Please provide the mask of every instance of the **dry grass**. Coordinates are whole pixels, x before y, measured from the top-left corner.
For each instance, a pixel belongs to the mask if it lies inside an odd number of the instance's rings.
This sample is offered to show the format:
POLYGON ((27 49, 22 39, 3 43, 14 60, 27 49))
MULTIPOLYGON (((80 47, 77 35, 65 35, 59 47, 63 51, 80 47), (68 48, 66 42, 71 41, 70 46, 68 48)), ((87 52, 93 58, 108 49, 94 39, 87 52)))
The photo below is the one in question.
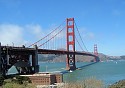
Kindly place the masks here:
POLYGON ((87 79, 83 81, 73 82, 65 83, 63 87, 64 88, 105 88, 103 82, 94 78, 91 78, 87 79))
MULTIPOLYGON (((59 88, 105 88, 105 87, 102 81, 98 80, 95 78, 89 78, 87 79, 82 81, 70 82, 63 83, 65 84, 61 86, 56 87, 59 88)), ((5 83, 7 84, 3 85, 3 88, 36 88, 36 86, 32 84, 27 83, 29 84, 25 83, 27 84, 23 83, 22 85, 12 82, 8 82, 10 83, 5 83)), ((51 88, 49 87, 43 87, 46 88, 51 88)))
POLYGON ((28 84, 26 85, 22 84, 22 85, 16 83, 10 82, 12 83, 7 83, 1 87, 4 88, 36 88, 36 86, 32 84, 28 84))

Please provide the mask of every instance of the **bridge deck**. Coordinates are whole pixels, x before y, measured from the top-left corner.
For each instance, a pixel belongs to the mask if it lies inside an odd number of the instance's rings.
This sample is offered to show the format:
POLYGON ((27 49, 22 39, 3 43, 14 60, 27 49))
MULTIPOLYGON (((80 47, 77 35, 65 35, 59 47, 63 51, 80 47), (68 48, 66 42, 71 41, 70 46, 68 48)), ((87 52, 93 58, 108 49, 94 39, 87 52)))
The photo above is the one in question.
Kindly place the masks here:
MULTIPOLYGON (((55 50, 43 49, 38 49, 38 54, 70 54, 81 55, 92 56, 97 57, 97 56, 89 52, 82 52, 78 51, 72 52, 74 51, 59 50, 55 50)), ((37 49, 33 48, 29 48, 25 47, 27 48, 23 47, 19 47, 5 46, 1 46, 1 48, 7 48, 9 52, 10 51, 11 51, 15 53, 26 53, 29 54, 27 53, 31 54, 37 49)))

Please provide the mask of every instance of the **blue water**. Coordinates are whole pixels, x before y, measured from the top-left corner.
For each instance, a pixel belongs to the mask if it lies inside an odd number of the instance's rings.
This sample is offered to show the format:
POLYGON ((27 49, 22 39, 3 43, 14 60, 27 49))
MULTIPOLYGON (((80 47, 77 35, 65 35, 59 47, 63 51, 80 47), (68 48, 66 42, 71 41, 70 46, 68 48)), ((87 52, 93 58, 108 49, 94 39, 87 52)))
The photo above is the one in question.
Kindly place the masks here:
MULTIPOLYGON (((71 81, 84 80, 84 79, 93 77, 99 80, 102 80, 104 83, 105 84, 107 85, 112 84, 120 80, 121 80, 125 79, 125 69, 124 71, 125 65, 125 61, 111 61, 107 62, 101 62, 88 66, 86 66, 81 69, 74 71, 70 73, 70 72, 63 75, 64 77, 64 81, 71 81)), ((64 71, 65 69, 66 64, 64 63, 43 63, 41 62, 39 63, 40 67, 40 71, 43 72, 57 72, 64 71)), ((86 62, 78 62, 80 63, 76 63, 77 67, 78 67, 82 66, 90 63, 86 62)), ((8 73, 12 73, 16 72, 16 68, 15 70, 14 67, 8 71, 10 72, 8 73)))

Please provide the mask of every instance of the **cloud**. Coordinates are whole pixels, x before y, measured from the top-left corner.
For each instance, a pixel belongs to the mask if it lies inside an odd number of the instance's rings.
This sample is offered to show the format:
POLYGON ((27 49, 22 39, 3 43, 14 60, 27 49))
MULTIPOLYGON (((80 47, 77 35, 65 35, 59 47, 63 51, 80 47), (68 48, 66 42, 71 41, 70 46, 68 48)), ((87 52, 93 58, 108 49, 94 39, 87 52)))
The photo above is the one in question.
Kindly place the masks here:
POLYGON ((37 40, 42 37, 41 33, 42 35, 42 30, 40 26, 41 25, 31 25, 21 26, 13 24, 0 24, 0 42, 4 45, 8 45, 6 44, 10 45, 15 44, 13 45, 19 46, 27 44, 33 43, 33 41, 36 41, 37 38, 37 40))
MULTIPOLYGON (((82 27, 78 29, 80 30, 79 31, 81 35, 82 39, 89 40, 91 40, 95 38, 95 34, 94 33, 89 31, 87 28, 83 27, 82 27)), ((77 35, 75 36, 79 36, 77 32, 76 33, 77 35)))
MULTIPOLYGON (((13 42, 15 46, 20 46, 24 45, 28 46, 39 40, 51 32, 56 28, 55 26, 53 27, 47 28, 49 29, 44 29, 38 24, 28 24, 23 26, 12 24, 0 24, 0 41, 2 44, 3 45, 13 45, 13 42)), ((66 40, 66 29, 65 29, 57 36, 55 36, 57 37, 53 39, 48 43, 48 45, 49 43, 52 48, 51 44, 55 45, 54 46, 54 47, 58 47, 62 46, 61 47, 65 46, 66 42, 65 44, 66 40)), ((87 40, 90 39, 88 40, 94 39, 95 36, 94 33, 90 32, 85 28, 81 28, 80 30, 79 28, 79 31, 83 40, 87 40)), ((61 28, 52 33, 51 35, 44 40, 40 41, 42 42, 36 43, 39 45, 43 43, 59 32, 59 30, 63 29, 62 28, 61 26, 61 28)), ((79 41, 80 37, 78 37, 78 33, 76 32, 77 39, 78 39, 79 41)))
POLYGON ((90 40, 95 38, 95 37, 94 33, 90 32, 88 33, 87 33, 85 37, 88 39, 90 39, 90 40))
POLYGON ((0 42, 5 45, 10 44, 8 45, 12 45, 12 43, 16 43, 14 44, 19 45, 25 42, 24 40, 23 42, 23 39, 22 28, 16 25, 10 24, 1 24, 0 27, 0 42))
POLYGON ((46 29, 47 30, 46 33, 48 34, 49 33, 52 32, 49 37, 52 37, 56 35, 56 37, 58 39, 64 38, 66 36, 66 29, 63 24, 63 26, 60 26, 60 27, 57 25, 55 24, 50 25, 50 27, 48 29, 46 29), (51 31, 55 30, 54 32, 51 31), (55 34, 59 33, 58 35, 55 34), (56 30, 57 29, 57 30, 56 30), (63 30, 62 29, 63 29, 63 30), (62 30, 62 31, 61 31, 62 30), (61 31, 61 32, 60 31, 61 31))
POLYGON ((27 24, 29 25, 25 25, 27 26, 25 27, 27 31, 28 32, 33 35, 30 36, 35 36, 35 37, 37 40, 44 36, 45 36, 46 32, 45 34, 46 30, 42 29, 42 27, 38 24, 27 24))
POLYGON ((56 35, 56 38, 60 39, 65 37, 66 36, 65 32, 66 33, 64 28, 63 30, 61 29, 57 31, 54 31, 50 36, 52 37, 56 35), (61 32, 61 30, 62 30, 62 31, 61 32))
MULTIPOLYGON (((23 45, 30 46, 28 45, 32 44, 45 36, 53 30, 51 28, 51 31, 49 27, 49 29, 44 29, 38 24, 30 24, 22 26, 17 25, 13 24, 0 24, 0 41, 2 44, 3 45, 8 45, 6 44, 11 45, 15 44, 13 45, 17 46, 21 46, 23 45)), ((65 34, 64 33, 63 31, 62 33, 57 36, 56 35, 56 40, 58 36, 58 39, 63 38, 65 34)), ((59 32, 59 30, 57 31, 52 33, 47 39, 49 39, 53 36, 59 32)), ((46 39, 41 42, 40 43, 40 44, 45 41, 46 41, 46 39)), ((57 27, 53 27, 54 29, 57 27)))

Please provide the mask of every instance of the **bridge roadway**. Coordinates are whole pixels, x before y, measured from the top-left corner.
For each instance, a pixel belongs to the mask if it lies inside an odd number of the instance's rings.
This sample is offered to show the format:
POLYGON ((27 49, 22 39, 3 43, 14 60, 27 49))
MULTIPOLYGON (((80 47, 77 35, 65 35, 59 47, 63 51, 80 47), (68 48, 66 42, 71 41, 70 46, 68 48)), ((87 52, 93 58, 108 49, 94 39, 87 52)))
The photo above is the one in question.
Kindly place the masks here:
MULTIPOLYGON (((37 49, 37 52, 39 54, 69 54, 82 55, 90 56, 97 57, 97 56, 89 52, 86 52, 82 51, 84 52, 80 51, 74 51, 76 52, 71 51, 61 50, 57 50, 43 49, 37 49)), ((24 46, 23 47, 19 47, 7 46, 0 46, 3 48, 5 47, 9 50, 7 51, 12 51, 14 53, 19 53, 17 54, 22 53, 23 55, 23 53, 27 54, 31 54, 35 52, 33 51, 36 51, 36 49, 32 48, 28 48, 24 46)))
MULTIPOLYGON (((77 51, 73 52, 73 51, 60 50, 56 50, 42 49, 38 49, 36 45, 34 45, 34 48, 29 48, 24 46, 20 47, 10 46, 0 46, 0 72, 4 75, 6 75, 7 72, 13 65, 17 67, 18 68, 16 68, 19 74, 28 74, 35 73, 39 72, 38 57, 38 54, 55 54, 70 55, 82 55, 91 56, 97 58, 98 58, 99 57, 91 53, 87 52, 81 52, 77 51)), ((75 64, 75 60, 73 64, 76 68, 75 64)), ((95 61, 99 61, 100 60, 96 59, 95 61)), ((71 70, 69 67, 67 70, 71 70)), ((72 64, 71 67, 73 67, 72 64)), ((74 70, 77 68, 73 69, 74 70)))

